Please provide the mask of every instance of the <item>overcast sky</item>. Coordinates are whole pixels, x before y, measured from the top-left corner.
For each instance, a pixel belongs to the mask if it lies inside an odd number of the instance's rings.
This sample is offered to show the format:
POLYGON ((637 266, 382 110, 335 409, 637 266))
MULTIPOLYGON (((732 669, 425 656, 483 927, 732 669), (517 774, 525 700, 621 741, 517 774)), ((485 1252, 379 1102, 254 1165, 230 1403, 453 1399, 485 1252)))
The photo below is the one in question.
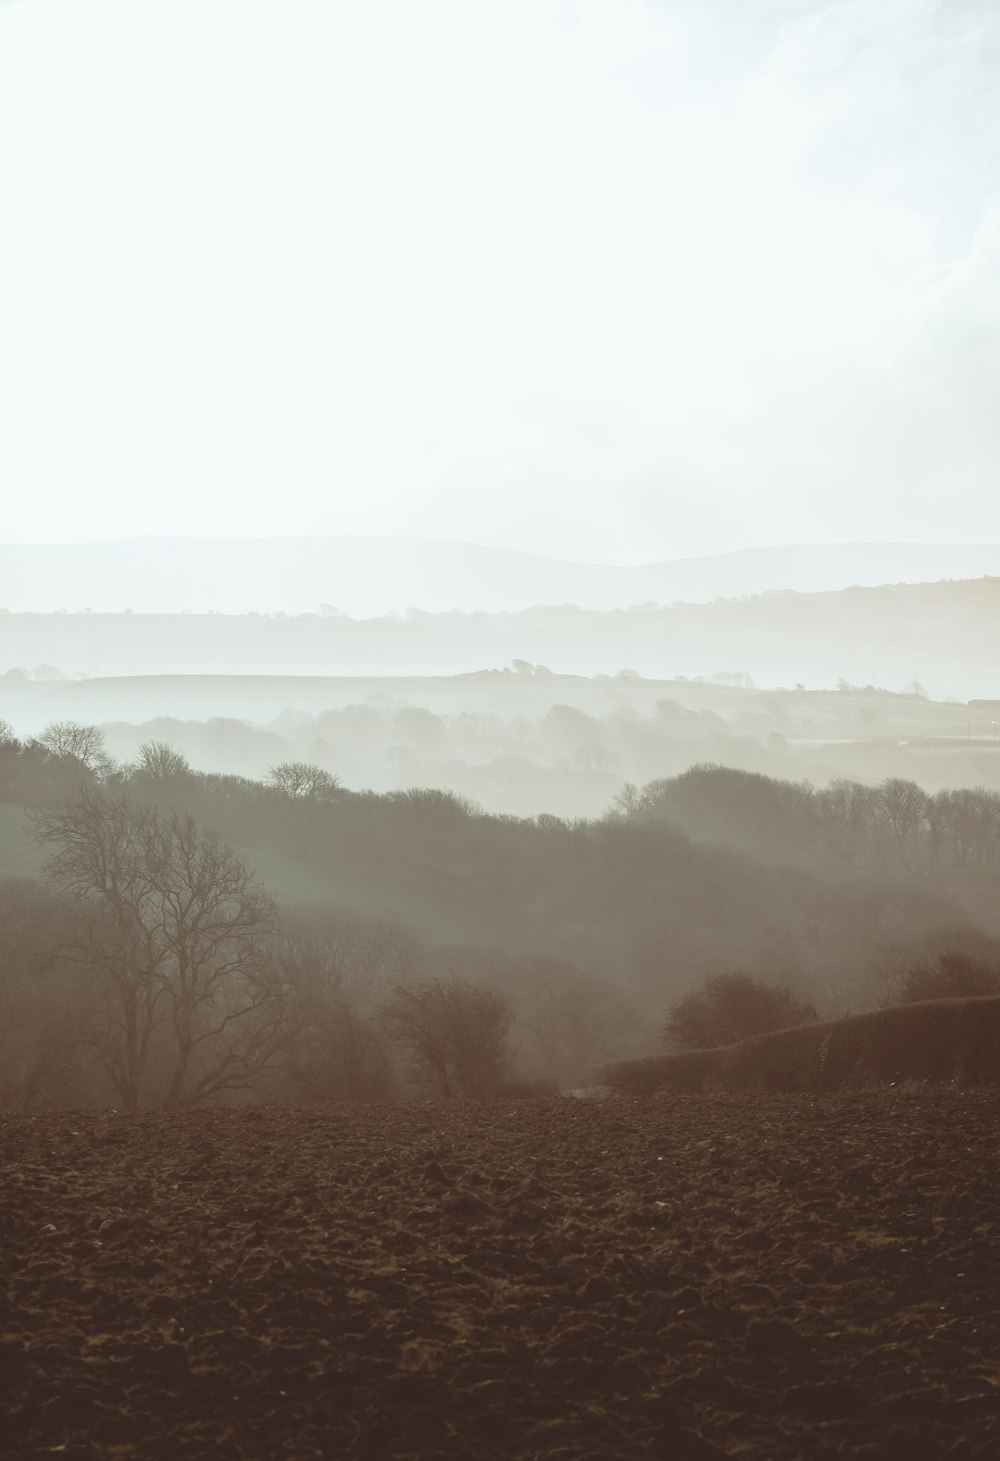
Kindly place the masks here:
POLYGON ((8 0, 0 5, 0 483, 3 541, 65 541, 137 534, 395 533, 472 540, 572 558, 628 562, 794 541, 1000 541, 1000 4, 992 0, 149 0, 8 0))

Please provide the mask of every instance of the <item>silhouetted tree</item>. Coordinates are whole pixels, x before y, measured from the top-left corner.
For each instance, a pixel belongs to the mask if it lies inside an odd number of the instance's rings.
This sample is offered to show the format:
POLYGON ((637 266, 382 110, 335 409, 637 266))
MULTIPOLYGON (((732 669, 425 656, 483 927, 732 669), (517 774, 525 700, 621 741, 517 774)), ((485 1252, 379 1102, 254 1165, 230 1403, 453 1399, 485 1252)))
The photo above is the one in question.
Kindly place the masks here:
POLYGON ((938 857, 960 868, 972 867, 985 871, 991 870, 1000 856, 1000 792, 984 787, 939 791, 929 802, 927 810, 932 847, 938 857))
POLYGON ((832 861, 846 867, 863 866, 869 858, 879 814, 879 795, 876 789, 841 777, 816 794, 821 824, 821 842, 825 855, 832 861))
POLYGON ((814 1006, 796 998, 787 987, 772 987, 746 973, 735 972, 710 978, 701 990, 684 996, 670 1008, 663 1029, 664 1040, 669 1049, 676 1051, 713 1048, 732 1044, 744 1038, 786 1028, 815 1022, 817 1015, 814 1006))
POLYGON ((73 953, 93 975, 96 992, 90 1038, 124 1108, 134 1110, 150 1101, 155 1083, 158 1102, 169 1105, 206 1098, 226 1089, 241 1088, 271 1059, 285 1031, 286 1012, 266 939, 277 923, 274 906, 240 857, 215 834, 204 830, 189 816, 167 814, 89 789, 64 804, 33 813, 36 837, 53 851, 46 869, 53 884, 80 904, 87 920, 73 953))
POLYGON ((913 782, 900 778, 888 778, 877 787, 877 804, 879 823, 887 834, 890 846, 897 861, 904 863, 912 860, 922 841, 927 823, 930 800, 925 792, 913 782))
POLYGON ((293 799, 329 800, 333 798, 342 787, 338 777, 315 765, 301 761, 287 761, 270 767, 266 783, 293 799))
POLYGON ((460 975, 429 978, 407 986, 398 986, 380 1010, 391 1039, 409 1056, 415 1076, 431 1083, 441 1097, 481 1098, 495 1088, 501 1076, 505 1057, 504 1045, 514 1016, 510 1003, 501 992, 460 975))
POLYGON ((96 727, 85 725, 69 720, 50 723, 38 737, 38 743, 51 754, 61 759, 74 761, 87 770, 98 775, 106 774, 113 764, 105 749, 103 733, 96 727))
POLYGON ((621 789, 613 798, 613 809, 622 816, 629 817, 634 815, 642 808, 642 795, 636 785, 631 782, 625 782, 621 789))
POLYGON ((168 782, 191 776, 192 770, 187 758, 179 751, 162 741, 148 741, 140 744, 136 769, 137 774, 152 781, 168 782))

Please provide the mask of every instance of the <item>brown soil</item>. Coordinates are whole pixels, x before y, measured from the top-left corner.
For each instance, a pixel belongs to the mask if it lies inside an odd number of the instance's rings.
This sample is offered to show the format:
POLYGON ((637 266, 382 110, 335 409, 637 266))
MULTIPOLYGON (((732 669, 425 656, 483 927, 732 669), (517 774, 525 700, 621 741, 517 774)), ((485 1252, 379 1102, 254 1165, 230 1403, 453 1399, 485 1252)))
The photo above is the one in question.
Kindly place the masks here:
POLYGON ((1000 1091, 923 1090, 810 1096, 678 1096, 600 1104, 561 1100, 450 1107, 204 1110, 166 1115, 72 1114, 0 1117, 0 1349, 9 1457, 107 1458, 516 1457, 810 1458, 828 1456, 993 1458, 1000 1455, 1000 1172, 997 1145, 1000 1091))

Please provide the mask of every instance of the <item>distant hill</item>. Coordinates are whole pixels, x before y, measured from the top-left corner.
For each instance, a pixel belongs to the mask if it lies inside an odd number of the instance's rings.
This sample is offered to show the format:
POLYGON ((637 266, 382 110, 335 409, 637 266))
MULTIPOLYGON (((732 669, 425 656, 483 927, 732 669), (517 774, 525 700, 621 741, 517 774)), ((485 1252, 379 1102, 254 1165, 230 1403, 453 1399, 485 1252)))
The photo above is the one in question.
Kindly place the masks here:
POLYGON ((833 687, 838 680, 899 690, 916 676, 934 697, 997 699, 1000 688, 1000 579, 996 578, 791 595, 772 594, 710 603, 601 612, 569 606, 540 607, 518 613, 423 613, 368 619, 317 616, 84 614, 0 614, 0 672, 43 665, 89 676, 176 674, 364 677, 452 675, 501 668, 519 660, 560 673, 592 675, 633 671, 650 680, 727 673, 735 684, 749 676, 759 686, 833 687))
POLYGON ((812 591, 1000 575, 1000 545, 845 544, 762 547, 731 553, 628 566, 567 562, 516 551, 440 540, 388 537, 265 538, 140 538, 72 545, 0 545, 0 606, 12 611, 181 612, 310 612, 323 605, 360 618, 410 609, 515 612, 537 605, 574 604, 604 611, 644 603, 702 602, 781 590, 812 591))

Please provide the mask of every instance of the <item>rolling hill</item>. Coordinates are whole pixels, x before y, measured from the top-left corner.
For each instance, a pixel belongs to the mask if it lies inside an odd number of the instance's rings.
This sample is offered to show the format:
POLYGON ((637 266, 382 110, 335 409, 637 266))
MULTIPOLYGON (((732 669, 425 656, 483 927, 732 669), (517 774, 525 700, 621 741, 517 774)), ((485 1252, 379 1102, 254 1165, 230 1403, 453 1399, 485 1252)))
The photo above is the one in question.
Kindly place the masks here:
POLYGON ((323 615, 121 614, 0 614, 0 671, 44 665, 87 676, 154 675, 447 676, 506 666, 517 660, 565 674, 588 676, 632 671, 650 680, 728 672, 766 686, 832 687, 838 680, 899 690, 915 676, 938 698, 997 698, 1000 684, 1000 577, 795 594, 768 594, 701 604, 652 605, 604 612, 570 605, 539 607, 517 613, 424 613, 366 619, 323 615))
POLYGON ((1000 545, 856 544, 775 546, 627 566, 561 561, 513 550, 432 539, 345 536, 304 538, 128 538, 110 542, 34 545, 0 545, 0 606, 15 611, 181 613, 311 612, 323 605, 360 618, 417 607, 435 613, 449 610, 515 612, 537 605, 576 604, 586 609, 611 610, 644 603, 702 602, 778 590, 818 591, 1000 574, 1000 545))

